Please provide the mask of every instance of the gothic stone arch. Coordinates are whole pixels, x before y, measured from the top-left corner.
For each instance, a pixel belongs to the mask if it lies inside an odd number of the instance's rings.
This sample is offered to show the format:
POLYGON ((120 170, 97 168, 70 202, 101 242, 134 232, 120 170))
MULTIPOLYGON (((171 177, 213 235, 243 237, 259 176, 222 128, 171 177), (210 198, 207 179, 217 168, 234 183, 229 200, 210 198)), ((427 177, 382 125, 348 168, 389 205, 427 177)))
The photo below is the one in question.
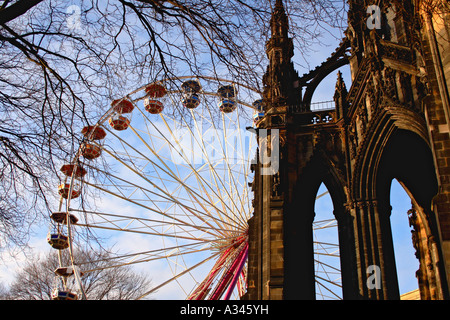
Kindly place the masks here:
MULTIPOLYGON (((338 222, 338 231, 341 256, 342 276, 345 289, 350 288, 354 279, 351 266, 352 248, 354 241, 349 228, 349 217, 343 210, 346 197, 342 183, 345 179, 338 170, 333 169, 332 162, 319 148, 318 153, 312 156, 306 166, 298 170, 302 172, 297 177, 297 184, 292 188, 293 200, 285 208, 284 222, 285 226, 284 233, 284 299, 315 299, 313 236, 313 228, 312 224, 315 216, 314 207, 319 186, 324 183, 330 194, 333 204, 335 217, 338 222)), ((347 291, 352 292, 352 290, 346 290, 343 295, 347 295, 347 291)))
POLYGON ((438 191, 432 154, 428 141, 425 124, 421 117, 404 106, 385 106, 373 122, 366 137, 366 143, 362 146, 356 163, 351 192, 354 204, 351 211, 354 218, 354 230, 356 234, 356 251, 359 277, 358 281, 360 296, 370 299, 399 299, 399 292, 395 264, 390 223, 390 205, 389 192, 392 179, 397 179, 404 187, 412 199, 414 214, 412 223, 416 231, 415 245, 421 266, 417 273, 422 299, 443 299, 447 293, 441 289, 445 278, 445 269, 443 265, 439 241, 439 234, 435 215, 431 210, 433 198, 438 191), (380 267, 381 273, 381 287, 372 289, 367 286, 368 274, 363 271, 373 265, 380 267))

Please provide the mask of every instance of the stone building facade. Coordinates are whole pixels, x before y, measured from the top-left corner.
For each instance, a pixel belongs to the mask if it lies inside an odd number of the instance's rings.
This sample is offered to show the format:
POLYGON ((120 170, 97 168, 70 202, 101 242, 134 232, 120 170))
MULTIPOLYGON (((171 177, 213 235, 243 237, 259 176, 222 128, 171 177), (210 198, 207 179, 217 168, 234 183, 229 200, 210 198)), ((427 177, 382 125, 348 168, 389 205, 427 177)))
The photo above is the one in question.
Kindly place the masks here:
POLYGON ((265 117, 257 123, 260 153, 278 151, 280 155, 270 163, 259 162, 252 167, 256 176, 252 184, 254 214, 249 223, 248 291, 244 299, 315 299, 315 280, 312 226, 315 200, 319 186, 324 183, 330 193, 338 226, 343 299, 399 299, 399 294, 390 221, 391 208, 390 187, 393 179, 397 179, 411 198, 412 208, 407 214, 413 230, 412 241, 420 266, 416 273, 421 299, 449 299, 450 257, 450 25, 449 3, 439 0, 375 1, 375 8, 372 1, 349 0, 348 25, 346 36, 331 57, 307 75, 299 76, 292 65, 293 45, 288 35, 288 20, 281 0, 277 0, 271 21, 271 37, 266 46, 269 63, 264 79, 265 117), (311 99, 318 84, 327 76, 346 64, 350 65, 352 85, 347 89, 339 72, 334 95, 335 106, 333 110, 311 110, 311 99), (367 271, 371 265, 380 269, 380 285, 372 289, 367 285, 370 275, 367 271), (273 172, 262 174, 266 167, 274 167, 274 161, 278 161, 273 172))

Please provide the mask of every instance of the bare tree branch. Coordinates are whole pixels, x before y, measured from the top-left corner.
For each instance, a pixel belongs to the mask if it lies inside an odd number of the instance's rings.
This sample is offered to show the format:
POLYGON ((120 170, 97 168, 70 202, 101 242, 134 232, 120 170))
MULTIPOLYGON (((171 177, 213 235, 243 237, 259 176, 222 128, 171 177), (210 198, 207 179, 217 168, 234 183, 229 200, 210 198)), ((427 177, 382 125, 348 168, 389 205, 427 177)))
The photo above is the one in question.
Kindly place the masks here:
POLYGON ((44 0, 22 0, 18 1, 9 6, 5 6, 11 1, 4 1, 0 9, 0 26, 24 14, 33 7, 44 0))
MULTIPOLYGON (((267 64, 265 46, 271 10, 271 1, 237 0, 110 0, 106 1, 90 0, 19 0, 0 2, 0 174, 0 194, 5 194, 0 199, 0 248, 25 237, 13 237, 18 232, 23 232, 38 220, 47 217, 57 202, 57 186, 64 178, 59 169, 62 164, 69 161, 83 139, 79 131, 85 125, 95 123, 110 105, 111 101, 126 94, 136 88, 154 81, 175 76, 204 75, 238 81, 258 89, 262 86, 261 80, 267 64)), ((327 26, 339 24, 339 17, 343 18, 343 0, 323 0, 302 2, 285 0, 292 23, 291 33, 300 48, 310 47, 311 41, 317 41, 321 31, 327 26)), ((181 110, 167 110, 175 114, 181 110)))

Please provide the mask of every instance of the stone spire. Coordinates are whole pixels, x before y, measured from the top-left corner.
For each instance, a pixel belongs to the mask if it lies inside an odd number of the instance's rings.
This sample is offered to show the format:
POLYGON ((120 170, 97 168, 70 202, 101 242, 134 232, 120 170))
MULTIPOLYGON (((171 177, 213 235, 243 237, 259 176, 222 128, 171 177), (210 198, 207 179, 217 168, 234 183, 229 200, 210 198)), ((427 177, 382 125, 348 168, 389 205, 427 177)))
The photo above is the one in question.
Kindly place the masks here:
POLYGON ((289 27, 288 20, 282 0, 276 0, 270 21, 271 36, 266 45, 266 53, 269 59, 269 65, 263 79, 264 87, 264 97, 266 101, 266 108, 269 109, 273 107, 280 107, 299 104, 301 99, 301 95, 298 91, 298 75, 294 68, 293 64, 291 60, 294 54, 293 41, 288 35, 289 27))
POLYGON ((282 0, 277 0, 274 8, 270 22, 271 30, 271 34, 272 38, 288 38, 288 18, 285 12, 285 11, 282 0))
POLYGON ((336 118, 339 119, 343 117, 346 114, 348 106, 347 99, 347 95, 348 93, 341 71, 338 71, 336 84, 334 98, 336 109, 336 118))

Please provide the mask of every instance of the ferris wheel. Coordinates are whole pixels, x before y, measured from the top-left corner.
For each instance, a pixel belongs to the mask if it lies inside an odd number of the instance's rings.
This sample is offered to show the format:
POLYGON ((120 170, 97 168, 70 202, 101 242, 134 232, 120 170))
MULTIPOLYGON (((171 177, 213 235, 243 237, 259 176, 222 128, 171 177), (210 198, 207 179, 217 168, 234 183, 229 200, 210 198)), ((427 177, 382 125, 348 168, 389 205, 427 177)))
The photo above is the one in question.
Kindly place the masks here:
MULTIPOLYGON (((59 209, 51 215, 51 228, 47 240, 60 256, 61 265, 55 272, 57 278, 61 280, 52 293, 52 299, 89 299, 83 287, 83 276, 91 271, 77 258, 74 247, 85 238, 83 234, 93 232, 101 237, 108 237, 118 245, 118 251, 110 260, 109 268, 144 264, 155 285, 140 298, 166 293, 166 299, 227 299, 238 298, 246 292, 248 241, 248 220, 252 214, 252 196, 250 184, 253 179, 251 168, 258 144, 253 129, 264 116, 260 94, 251 88, 231 81, 206 77, 184 77, 166 79, 146 85, 111 103, 111 107, 95 124, 82 128, 83 141, 70 162, 60 168, 65 177, 58 189, 60 196, 59 209), (69 278, 74 278, 78 288, 69 287, 69 278), (69 256, 70 265, 63 265, 63 256, 69 256)), ((331 225, 321 222, 320 228, 331 225)), ((339 286, 338 281, 329 280, 339 286)))

